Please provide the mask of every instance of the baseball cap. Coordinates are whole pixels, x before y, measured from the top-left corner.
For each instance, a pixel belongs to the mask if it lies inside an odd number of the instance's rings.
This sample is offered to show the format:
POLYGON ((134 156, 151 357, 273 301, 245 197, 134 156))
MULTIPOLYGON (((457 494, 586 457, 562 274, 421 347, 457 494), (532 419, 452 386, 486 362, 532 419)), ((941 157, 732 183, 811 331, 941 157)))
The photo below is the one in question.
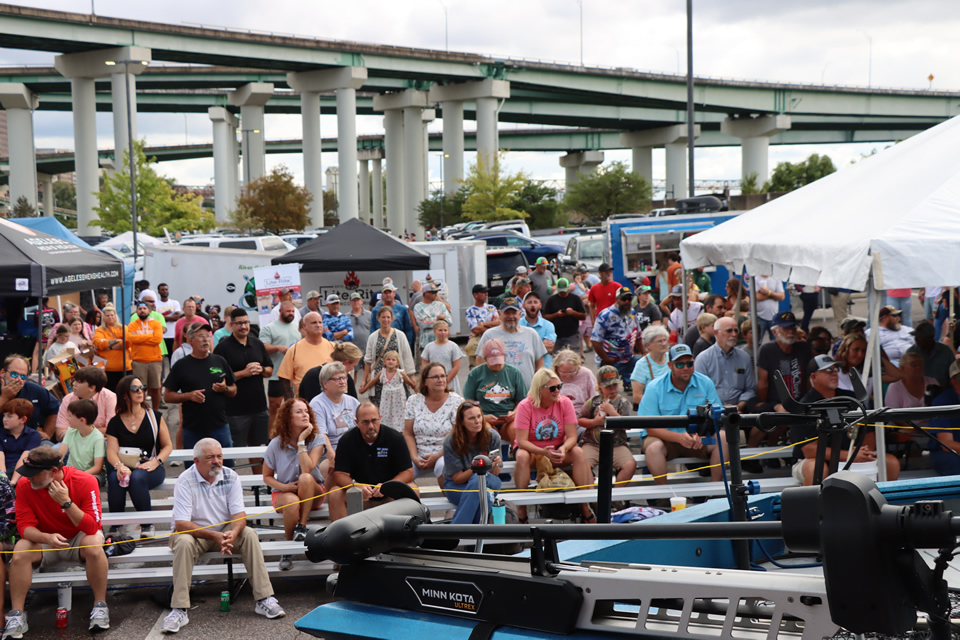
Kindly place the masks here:
POLYGON ((670 349, 669 354, 670 361, 675 361, 681 357, 686 356, 693 356, 692 352, 689 346, 685 344, 680 344, 675 346, 670 349))
POLYGON ((33 461, 29 456, 24 459, 24 463, 15 470, 23 477, 32 477, 44 471, 62 467, 61 460, 56 458, 46 461, 33 461))
POLYGON ((617 291, 617 298, 628 297, 633 298, 633 291, 629 287, 625 287, 620 287, 617 291))
POLYGON ((429 292, 433 292, 435 293, 441 291, 441 283, 437 281, 433 280, 428 283, 425 291, 429 292))
POLYGON ((597 375, 600 387, 607 387, 621 383, 621 376, 618 370, 614 367, 610 365, 606 365, 599 368, 597 375))
POLYGON ((497 339, 491 339, 484 344, 482 350, 483 357, 486 363, 496 365, 504 364, 505 360, 505 348, 502 342, 497 339))
POLYGON ((600 272, 609 272, 613 270, 610 264, 609 264, 603 261, 598 268, 599 273, 600 272))
POLYGON ((484 293, 488 293, 488 287, 483 284, 477 284, 473 286, 472 291, 473 294, 484 293))
POLYGON ((790 311, 784 311, 777 314, 773 319, 773 325, 780 327, 791 327, 797 324, 795 315, 790 311))
POLYGON ((849 316, 844 319, 840 326, 841 330, 844 332, 849 332, 853 330, 856 326, 860 325, 865 327, 867 323, 865 319, 858 317, 853 316, 849 316))
POLYGON ((679 297, 683 295, 683 290, 682 285, 677 284, 673 287, 671 291, 671 296, 679 297))
POLYGON ((306 298, 307 300, 314 299, 322 297, 321 296, 319 292, 315 290, 312 290, 307 293, 306 298))
POLYGON ((195 323, 197 326, 194 327, 193 332, 194 336, 198 331, 206 331, 211 332, 214 330, 208 324, 202 323, 195 323))
POLYGON ((548 264, 548 260, 544 257, 538 257, 535 263, 537 265, 541 265, 541 264, 545 265, 548 264))
POLYGON ((933 325, 929 322, 921 322, 915 327, 911 333, 913 336, 932 337, 934 336, 934 329, 933 325))
POLYGON ((530 278, 524 277, 520 277, 522 278, 517 278, 515 282, 516 286, 532 286, 532 282, 530 278))
POLYGON ((363 297, 359 292, 355 291, 350 294, 349 299, 350 300, 361 300, 364 298, 363 297))
POLYGON ((503 311, 509 309, 514 309, 519 311, 523 308, 520 301, 516 296, 510 296, 503 299, 500 306, 500 310, 503 311))
POLYGON ((329 305, 330 304, 341 303, 340 297, 336 294, 329 294, 325 300, 325 304, 329 305))
POLYGON ((397 288, 391 283, 384 283, 382 287, 381 291, 397 291, 397 288))
POLYGON ((901 310, 891 305, 886 305, 880 309, 879 313, 879 317, 884 317, 888 315, 892 315, 896 316, 901 315, 901 310))
POLYGON ((393 281, 391 277, 385 277, 382 282, 382 285, 393 284, 393 281))
POLYGON ((639 284, 636 288, 636 294, 638 295, 642 293, 650 292, 653 289, 649 286, 644 284, 639 284))
POLYGON ((950 366, 948 372, 949 377, 953 378, 960 375, 960 360, 955 360, 950 366))
POLYGON ((568 279, 564 278, 559 278, 557 281, 557 292, 565 292, 569 290, 569 283, 568 279))
POLYGON ((822 354, 811 359, 808 365, 808 373, 811 374, 833 367, 837 367, 838 363, 826 354, 822 354))
POLYGON ((525 266, 520 266, 516 268, 515 273, 520 275, 524 275, 528 273, 528 268, 525 266))

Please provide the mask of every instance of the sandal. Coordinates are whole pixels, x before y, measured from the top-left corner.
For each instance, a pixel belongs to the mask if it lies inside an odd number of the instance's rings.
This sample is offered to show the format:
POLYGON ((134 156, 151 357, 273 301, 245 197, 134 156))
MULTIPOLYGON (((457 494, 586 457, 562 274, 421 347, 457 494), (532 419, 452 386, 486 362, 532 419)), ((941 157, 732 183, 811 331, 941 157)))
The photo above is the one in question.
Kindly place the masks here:
POLYGON ((591 509, 589 516, 581 516, 581 522, 585 524, 595 524, 597 521, 597 517, 595 513, 591 509))

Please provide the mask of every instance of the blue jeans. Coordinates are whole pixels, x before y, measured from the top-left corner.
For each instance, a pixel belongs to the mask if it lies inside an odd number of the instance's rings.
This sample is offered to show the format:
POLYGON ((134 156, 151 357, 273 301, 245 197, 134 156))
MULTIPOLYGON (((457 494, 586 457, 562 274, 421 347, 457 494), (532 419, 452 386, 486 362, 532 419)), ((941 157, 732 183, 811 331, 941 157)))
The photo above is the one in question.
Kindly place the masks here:
POLYGON ((759 345, 763 343, 765 336, 769 335, 770 339, 774 339, 771 329, 773 325, 773 320, 766 320, 757 316, 758 332, 754 331, 757 335, 757 344, 759 345))
MULTIPOLYGON (((233 447, 233 442, 229 424, 227 424, 205 434, 201 434, 181 426, 183 430, 183 443, 185 449, 193 449, 197 442, 208 437, 215 439, 220 443, 222 448, 233 447)), ((224 465, 232 468, 234 465, 233 459, 224 459, 224 465)), ((193 465, 192 461, 185 462, 185 469, 193 465)))
POLYGON ((631 383, 630 379, 637 362, 641 357, 637 355, 633 355, 629 361, 623 362, 619 362, 615 365, 620 373, 623 380, 623 384, 625 389, 631 388, 631 383))
POLYGON ((931 464, 937 473, 942 476, 960 475, 960 458, 951 453, 939 448, 931 451, 930 460, 931 464))
MULTIPOLYGON (((448 488, 459 490, 450 492, 445 495, 449 501, 458 506, 451 521, 452 524, 479 524, 480 510, 480 497, 478 491, 478 477, 475 473, 466 483, 462 484, 449 483, 448 488), (467 491, 462 493, 459 491, 467 491)), ((488 489, 499 490, 502 485, 500 478, 487 473, 486 484, 488 489)), ((488 513, 492 505, 493 496, 488 491, 486 505, 488 513)))
POLYGON ((811 291, 807 292, 800 293, 800 297, 803 307, 803 317, 801 323, 801 329, 806 332, 809 332, 809 327, 815 311, 820 303, 820 293, 811 291))
POLYGON ((924 318, 928 320, 935 318, 937 310, 937 305, 935 297, 926 297, 924 301, 923 307, 924 311, 924 318))
POLYGON ((133 468, 128 487, 121 487, 117 478, 116 469, 108 468, 108 504, 110 512, 115 513, 124 511, 127 493, 136 511, 150 511, 152 507, 149 491, 160 485, 165 480, 165 470, 162 464, 155 469, 149 472, 142 469, 133 468))

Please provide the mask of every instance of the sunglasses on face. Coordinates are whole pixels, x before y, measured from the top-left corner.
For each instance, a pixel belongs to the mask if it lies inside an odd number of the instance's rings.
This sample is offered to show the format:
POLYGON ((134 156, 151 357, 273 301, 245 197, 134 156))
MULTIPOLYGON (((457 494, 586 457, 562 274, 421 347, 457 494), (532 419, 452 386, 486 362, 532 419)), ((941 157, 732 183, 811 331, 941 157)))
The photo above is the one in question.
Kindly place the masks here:
POLYGON ((674 365, 677 369, 681 369, 689 367, 689 368, 693 368, 694 366, 694 362, 692 361, 688 361, 686 362, 675 362, 674 365))
POLYGON ((129 389, 131 393, 137 393, 146 390, 146 386, 144 385, 130 385, 129 389))
POLYGON ((10 377, 15 380, 18 379, 25 381, 27 381, 28 380, 29 374, 24 374, 13 372, 9 372, 10 377))
POLYGON ((546 389, 552 393, 557 392, 561 390, 563 385, 564 384, 560 383, 555 385, 544 387, 546 389))

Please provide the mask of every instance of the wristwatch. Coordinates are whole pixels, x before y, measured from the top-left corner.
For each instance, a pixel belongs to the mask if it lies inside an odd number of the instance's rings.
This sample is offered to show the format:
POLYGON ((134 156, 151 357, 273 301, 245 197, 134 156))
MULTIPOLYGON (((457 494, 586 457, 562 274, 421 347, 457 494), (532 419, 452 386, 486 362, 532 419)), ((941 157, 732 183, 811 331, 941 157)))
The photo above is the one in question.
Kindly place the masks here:
POLYGON ((73 503, 70 499, 61 506, 61 507, 63 511, 65 511, 71 507, 73 503))

